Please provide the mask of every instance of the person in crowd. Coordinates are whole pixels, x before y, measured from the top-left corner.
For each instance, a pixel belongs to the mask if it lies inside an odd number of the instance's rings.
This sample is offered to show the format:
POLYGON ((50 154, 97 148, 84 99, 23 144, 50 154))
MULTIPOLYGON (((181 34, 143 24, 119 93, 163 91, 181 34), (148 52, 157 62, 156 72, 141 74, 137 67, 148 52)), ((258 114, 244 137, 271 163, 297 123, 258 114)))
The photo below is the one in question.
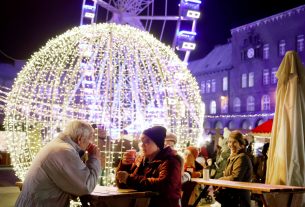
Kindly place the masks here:
MULTIPOLYGON (((253 175, 252 182, 257 183, 265 183, 266 173, 267 165, 267 161, 268 157, 267 154, 269 147, 269 143, 265 143, 262 148, 262 151, 257 153, 257 156, 254 157, 253 170, 253 175)), ((259 206, 263 206, 263 204, 261 200, 259 195, 255 194, 251 194, 251 199, 256 201, 258 205, 259 206)))
POLYGON ((119 188, 129 188, 136 189, 141 191, 146 190, 158 192, 158 196, 151 197, 149 207, 180 207, 179 201, 181 196, 181 167, 180 162, 175 153, 170 147, 164 147, 164 142, 166 135, 166 129, 161 126, 154 126, 143 131, 140 137, 142 142, 141 146, 143 155, 142 159, 136 159, 136 155, 129 151, 125 152, 121 161, 117 169, 116 178, 116 183, 119 188))
POLYGON ((169 146, 170 147, 174 150, 175 150, 175 146, 177 142, 177 137, 174 133, 168 132, 167 131, 164 143, 165 146, 169 146))
POLYGON ((199 163, 196 159, 198 157, 199 153, 198 148, 197 148, 193 146, 188 146, 184 151, 184 156, 185 154, 184 161, 185 159, 184 166, 184 171, 186 171, 190 173, 192 178, 197 178, 202 176, 202 173, 201 173, 204 167, 204 166, 199 163))
POLYGON ((206 160, 210 159, 209 158, 209 154, 207 148, 208 144, 209 146, 209 141, 206 141, 200 148, 199 156, 204 158, 206 160))
POLYGON ((211 177, 215 179, 217 179, 223 176, 223 173, 227 164, 227 160, 230 155, 230 149, 227 144, 227 139, 223 138, 225 137, 220 137, 218 141, 218 146, 219 148, 217 152, 216 159, 214 163, 212 163, 212 159, 210 159, 207 161, 209 166, 211 166, 211 177))
MULTIPOLYGON (((184 170, 185 174, 189 174, 190 178, 195 178, 202 177, 202 172, 204 167, 198 162, 196 160, 199 154, 198 148, 197 148, 193 146, 188 146, 184 151, 184 170)), ((182 184, 182 188, 183 194, 181 201, 182 207, 186 207, 192 205, 200 193, 199 188, 199 186, 196 186, 196 183, 189 180, 189 182, 185 182, 182 184)))
MULTIPOLYGON (((237 131, 232 131, 228 139, 228 146, 230 149, 231 153, 226 166, 223 177, 218 178, 224 180, 250 182, 252 175, 252 170, 253 172, 251 161, 245 152, 245 144, 243 136, 240 132, 236 130, 237 131)), ((245 190, 238 190, 232 189, 226 188, 228 189, 219 189, 215 191, 215 196, 217 201, 220 202, 223 207, 229 206, 230 207, 238 206, 241 207, 250 207, 250 192, 245 190)))
POLYGON ((246 135, 248 136, 244 138, 244 143, 245 143, 243 147, 244 147, 245 151, 245 152, 250 159, 251 161, 252 167, 254 164, 254 156, 252 148, 253 143, 250 143, 247 137, 250 136, 250 137, 253 135, 246 135))
POLYGON ((100 163, 100 151, 98 147, 91 143, 94 136, 94 131, 90 124, 86 122, 78 120, 73 120, 65 127, 64 131, 59 134, 58 137, 47 144, 39 151, 32 163, 26 175, 21 192, 15 204, 16 207, 34 207, 45 206, 43 207, 53 206, 64 207, 69 206, 70 200, 73 196, 79 196, 92 193, 97 183, 101 168, 100 163), (84 163, 81 159, 80 155, 84 154, 87 149, 88 155, 88 160, 84 163))
POLYGON ((246 147, 246 153, 251 154, 253 154, 254 137, 252 134, 247 134, 245 138, 247 140, 246 147))
POLYGON ((254 159, 254 163, 253 168, 254 171, 253 182, 264 183, 265 183, 266 173, 267 165, 267 161, 268 157, 267 154, 269 147, 269 143, 265 143, 262 148, 262 149, 261 153, 257 155, 254 159))
POLYGON ((175 146, 177 142, 177 137, 174 133, 168 132, 167 131, 164 143, 164 147, 170 147, 176 155, 180 162, 181 167, 182 179, 182 183, 190 179, 190 177, 188 173, 184 174, 184 160, 182 156, 180 156, 175 148, 175 146))

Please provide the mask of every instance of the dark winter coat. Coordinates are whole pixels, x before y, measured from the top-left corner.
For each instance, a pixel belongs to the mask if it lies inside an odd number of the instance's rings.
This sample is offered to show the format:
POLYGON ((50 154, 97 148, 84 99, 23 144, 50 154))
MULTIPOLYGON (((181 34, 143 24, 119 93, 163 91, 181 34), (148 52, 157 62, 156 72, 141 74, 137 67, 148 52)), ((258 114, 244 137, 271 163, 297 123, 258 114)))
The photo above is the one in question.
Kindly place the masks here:
POLYGON ((131 188, 136 189, 142 191, 151 191, 158 192, 158 196, 152 197, 149 207, 179 207, 179 201, 181 193, 181 165, 179 160, 173 151, 170 147, 166 147, 157 154, 153 161, 149 162, 143 158, 138 161, 132 165, 124 165, 120 163, 117 170, 120 171, 126 171, 130 173, 129 177, 127 179, 127 185, 117 182, 117 185, 121 188, 131 188))

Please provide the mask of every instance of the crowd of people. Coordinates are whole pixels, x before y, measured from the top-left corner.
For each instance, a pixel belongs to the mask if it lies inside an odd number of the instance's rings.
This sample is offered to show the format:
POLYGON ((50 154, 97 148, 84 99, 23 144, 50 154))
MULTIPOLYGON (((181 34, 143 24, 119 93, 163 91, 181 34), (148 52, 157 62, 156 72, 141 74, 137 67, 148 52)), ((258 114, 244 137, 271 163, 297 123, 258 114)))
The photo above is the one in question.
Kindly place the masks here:
MULTIPOLYGON (((225 132, 223 136, 219 137, 215 150, 209 149, 207 145, 200 148, 193 146, 188 146, 183 150, 183 154, 179 154, 175 148, 177 141, 176 135, 169 132, 163 126, 154 126, 143 131, 140 137, 140 153, 133 149, 125 151, 116 170, 116 185, 120 188, 130 188, 142 191, 155 191, 159 194, 151 198, 149 207, 186 207, 192 205, 198 194, 198 186, 190 179, 202 177, 204 169, 208 169, 211 178, 217 179, 248 182, 252 181, 259 182, 264 182, 265 178, 268 144, 264 145, 261 156, 257 157, 253 156, 251 144, 253 140, 246 140, 240 131, 225 132)), ((101 169, 101 155, 99 147, 93 144, 94 130, 89 123, 79 120, 75 120, 70 122, 58 136, 40 150, 30 167, 23 184, 23 188, 16 202, 16 206, 55 206, 69 206, 70 199, 91 193, 97 184, 101 169), (87 156, 86 160, 82 159, 86 151, 87 156)), ((214 192, 215 199, 224 206, 250 206, 250 192, 243 190, 239 190, 216 188, 214 192)))
MULTIPOLYGON (((134 188, 140 190, 151 190, 160 192, 160 196, 156 197, 152 199, 151 206, 180 206, 184 207, 191 206, 194 202, 199 193, 196 183, 191 182, 191 178, 197 178, 202 176, 203 169, 209 169, 211 178, 218 179, 236 181, 249 182, 253 181, 258 182, 264 182, 267 156, 268 144, 264 145, 261 156, 255 157, 253 154, 253 141, 252 137, 245 137, 240 131, 233 131, 228 133, 226 138, 220 137, 218 140, 217 151, 210 153, 206 146, 200 149, 194 146, 189 146, 184 149, 183 156, 179 155, 175 149, 177 139, 173 133, 166 133, 164 128, 156 125, 155 127, 145 130, 141 136, 142 144, 142 153, 141 158, 131 157, 130 152, 126 152, 117 170, 117 184, 119 187, 134 188), (155 149, 150 152, 149 147, 155 149), (163 131, 161 137, 159 130, 163 131), (181 182, 178 180, 181 175, 181 182)), ((224 206, 250 206, 250 192, 243 190, 236 190, 217 188, 214 193, 216 200, 224 206)))

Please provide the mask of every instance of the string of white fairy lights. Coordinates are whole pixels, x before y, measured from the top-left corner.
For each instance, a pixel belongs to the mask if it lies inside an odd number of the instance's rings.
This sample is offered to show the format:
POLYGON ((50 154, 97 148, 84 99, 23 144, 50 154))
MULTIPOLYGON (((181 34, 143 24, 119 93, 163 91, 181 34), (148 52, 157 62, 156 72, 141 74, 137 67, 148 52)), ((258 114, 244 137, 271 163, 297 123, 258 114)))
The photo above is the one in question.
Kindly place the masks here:
MULTIPOLYGON (((5 123, 12 162, 19 178, 23 179, 33 159, 40 148, 54 138, 60 128, 71 119, 81 119, 86 120, 93 124, 102 125, 107 131, 112 140, 120 138, 120 132, 124 130, 128 131, 128 135, 133 138, 146 128, 156 124, 163 125, 170 131, 176 134, 178 138, 178 148, 183 148, 188 144, 195 144, 202 135, 203 117, 204 113, 197 83, 187 68, 172 50, 146 32, 127 26, 111 24, 84 25, 74 28, 55 38, 48 41, 38 52, 34 53, 17 77, 11 91, 7 97, 7 103, 5 111, 5 123)), ((103 167, 105 177, 113 171, 113 152, 115 145, 104 142, 105 162, 103 167)), ((106 180, 104 184, 108 185, 111 181, 106 180)))
POLYGON ((258 113, 256 114, 244 114, 228 115, 205 115, 205 118, 213 118, 211 119, 216 118, 214 119, 219 118, 243 118, 260 117, 270 117, 274 116, 274 113, 258 113))

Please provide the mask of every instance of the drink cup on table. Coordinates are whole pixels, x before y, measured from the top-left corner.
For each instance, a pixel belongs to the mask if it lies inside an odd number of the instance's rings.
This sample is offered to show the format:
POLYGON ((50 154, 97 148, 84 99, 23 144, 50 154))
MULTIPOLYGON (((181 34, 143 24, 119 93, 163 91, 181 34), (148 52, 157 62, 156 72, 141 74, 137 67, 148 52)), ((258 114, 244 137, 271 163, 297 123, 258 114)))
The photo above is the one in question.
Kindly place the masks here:
POLYGON ((209 169, 203 169, 203 174, 202 172, 203 177, 201 177, 205 180, 209 180, 210 178, 209 173, 209 169))
POLYGON ((122 162, 124 163, 122 164, 131 164, 135 161, 136 157, 136 150, 134 149, 129 149, 131 150, 126 150, 126 151, 123 156, 122 162))

